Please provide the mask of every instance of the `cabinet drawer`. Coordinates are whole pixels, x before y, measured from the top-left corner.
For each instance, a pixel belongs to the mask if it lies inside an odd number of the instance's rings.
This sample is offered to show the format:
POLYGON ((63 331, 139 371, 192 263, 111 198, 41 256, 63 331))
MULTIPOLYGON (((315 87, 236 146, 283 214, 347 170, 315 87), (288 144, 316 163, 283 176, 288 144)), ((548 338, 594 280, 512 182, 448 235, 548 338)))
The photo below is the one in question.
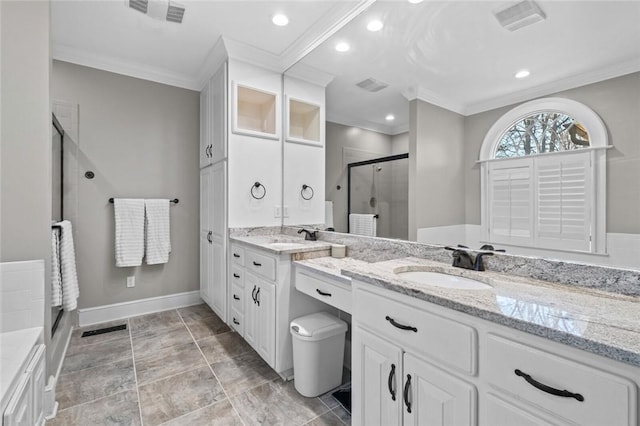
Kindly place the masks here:
POLYGON ((321 279, 296 269, 295 280, 295 286, 297 290, 348 313, 352 313, 351 298, 351 290, 342 287, 337 284, 330 281, 330 279, 321 279))
POLYGON ((632 426, 637 424, 637 392, 635 384, 625 379, 535 348, 517 343, 493 334, 488 334, 483 372, 491 385, 513 395, 545 412, 549 412, 577 424, 584 425, 632 426), (561 391, 565 390, 581 395, 582 402, 573 397, 556 396, 540 389, 541 384, 561 391), (525 378, 522 374, 530 376, 525 378), (520 375, 516 374, 517 369, 520 375))
POLYGON ((230 289, 230 293, 231 301, 230 305, 236 312, 240 314, 244 314, 244 300, 245 296, 244 291, 244 285, 236 283, 237 282, 232 282, 230 289))
POLYGON ((241 266, 244 265, 245 253, 244 249, 237 245, 233 244, 231 246, 231 253, 230 257, 233 264, 234 263, 241 266))
POLYGON ((238 312, 232 307, 231 309, 231 313, 230 317, 231 321, 231 325, 240 335, 244 337, 244 315, 238 312))
POLYGON ((275 259, 271 257, 252 251, 246 249, 245 254, 246 258, 245 267, 249 270, 272 281, 275 280, 276 274, 276 268, 275 259))
POLYGON ((232 265, 231 269, 231 273, 229 276, 229 281, 231 285, 235 284, 244 287, 244 268, 239 267, 234 265, 232 265))
POLYGON ((477 334, 474 328, 465 325, 371 292, 359 288, 353 295, 353 306, 354 316, 358 322, 376 332, 380 332, 399 344, 404 349, 412 349, 443 365, 447 366, 468 375, 475 375, 477 370, 477 334), (414 327, 410 330, 401 329, 403 326, 414 327))

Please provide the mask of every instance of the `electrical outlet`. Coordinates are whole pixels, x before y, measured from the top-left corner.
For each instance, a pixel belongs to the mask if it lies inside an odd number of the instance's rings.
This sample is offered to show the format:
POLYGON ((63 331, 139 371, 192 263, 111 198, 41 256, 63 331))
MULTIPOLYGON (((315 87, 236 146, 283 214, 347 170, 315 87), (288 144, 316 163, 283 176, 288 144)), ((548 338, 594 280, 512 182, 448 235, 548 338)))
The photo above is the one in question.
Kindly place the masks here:
POLYGON ((282 217, 287 218, 289 217, 289 207, 288 205, 284 205, 282 214, 283 213, 282 217))
POLYGON ((281 206, 275 206, 274 209, 274 217, 276 218, 280 218, 282 215, 281 210, 281 206))
POLYGON ((135 287, 135 276, 129 276, 128 275, 126 284, 127 288, 130 288, 135 287))

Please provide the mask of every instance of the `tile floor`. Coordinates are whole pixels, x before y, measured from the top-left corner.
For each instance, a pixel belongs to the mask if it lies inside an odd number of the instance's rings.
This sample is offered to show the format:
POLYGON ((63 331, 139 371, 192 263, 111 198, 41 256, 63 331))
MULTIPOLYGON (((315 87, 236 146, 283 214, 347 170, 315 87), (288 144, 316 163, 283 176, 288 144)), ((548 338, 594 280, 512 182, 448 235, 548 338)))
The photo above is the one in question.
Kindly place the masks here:
POLYGON ((190 426, 209 425, 350 425, 350 416, 330 395, 314 398, 304 398, 296 392, 292 382, 284 382, 240 336, 234 332, 204 304, 74 330, 58 382, 56 394, 59 405, 57 417, 46 424, 50 426, 129 425, 186 425, 190 426), (82 331, 122 324, 127 323, 127 329, 89 337, 81 337, 82 331))

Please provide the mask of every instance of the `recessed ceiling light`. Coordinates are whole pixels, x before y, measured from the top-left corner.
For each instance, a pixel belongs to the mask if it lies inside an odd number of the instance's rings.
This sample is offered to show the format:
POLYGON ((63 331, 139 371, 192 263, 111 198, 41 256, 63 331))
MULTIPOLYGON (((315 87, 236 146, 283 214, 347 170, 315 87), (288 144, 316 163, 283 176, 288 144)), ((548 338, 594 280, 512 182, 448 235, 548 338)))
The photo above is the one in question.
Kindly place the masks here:
POLYGON ((531 73, 527 70, 520 70, 522 71, 518 71, 515 75, 516 78, 520 79, 528 77, 530 74, 531 73))
POLYGON ((396 118, 395 117, 393 114, 390 114, 386 115, 385 119, 388 121, 392 121, 396 118))
POLYGON ((409 2, 409 3, 413 4, 417 4, 422 2, 424 0, 408 0, 409 2))
POLYGON ((335 50, 339 52, 346 52, 350 50, 350 46, 348 43, 344 42, 340 42, 335 46, 335 50))
POLYGON ((370 31, 374 32, 378 31, 382 29, 384 25, 381 20, 373 19, 375 20, 371 20, 367 25, 367 29, 370 31))
POLYGON ((287 16, 283 14, 275 14, 272 19, 272 21, 275 25, 280 26, 285 26, 288 24, 289 20, 287 16))

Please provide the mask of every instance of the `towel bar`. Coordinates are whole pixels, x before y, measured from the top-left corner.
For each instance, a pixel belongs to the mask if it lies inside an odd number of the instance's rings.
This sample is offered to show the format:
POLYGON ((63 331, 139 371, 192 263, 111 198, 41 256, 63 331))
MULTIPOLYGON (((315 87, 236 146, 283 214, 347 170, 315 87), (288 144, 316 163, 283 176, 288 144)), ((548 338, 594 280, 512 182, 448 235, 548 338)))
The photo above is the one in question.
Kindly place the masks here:
MULTIPOLYGON (((179 199, 175 198, 171 200, 169 200, 171 204, 172 203, 177 204, 179 203, 179 199)), ((109 198, 109 203, 114 203, 114 198, 109 198)))

